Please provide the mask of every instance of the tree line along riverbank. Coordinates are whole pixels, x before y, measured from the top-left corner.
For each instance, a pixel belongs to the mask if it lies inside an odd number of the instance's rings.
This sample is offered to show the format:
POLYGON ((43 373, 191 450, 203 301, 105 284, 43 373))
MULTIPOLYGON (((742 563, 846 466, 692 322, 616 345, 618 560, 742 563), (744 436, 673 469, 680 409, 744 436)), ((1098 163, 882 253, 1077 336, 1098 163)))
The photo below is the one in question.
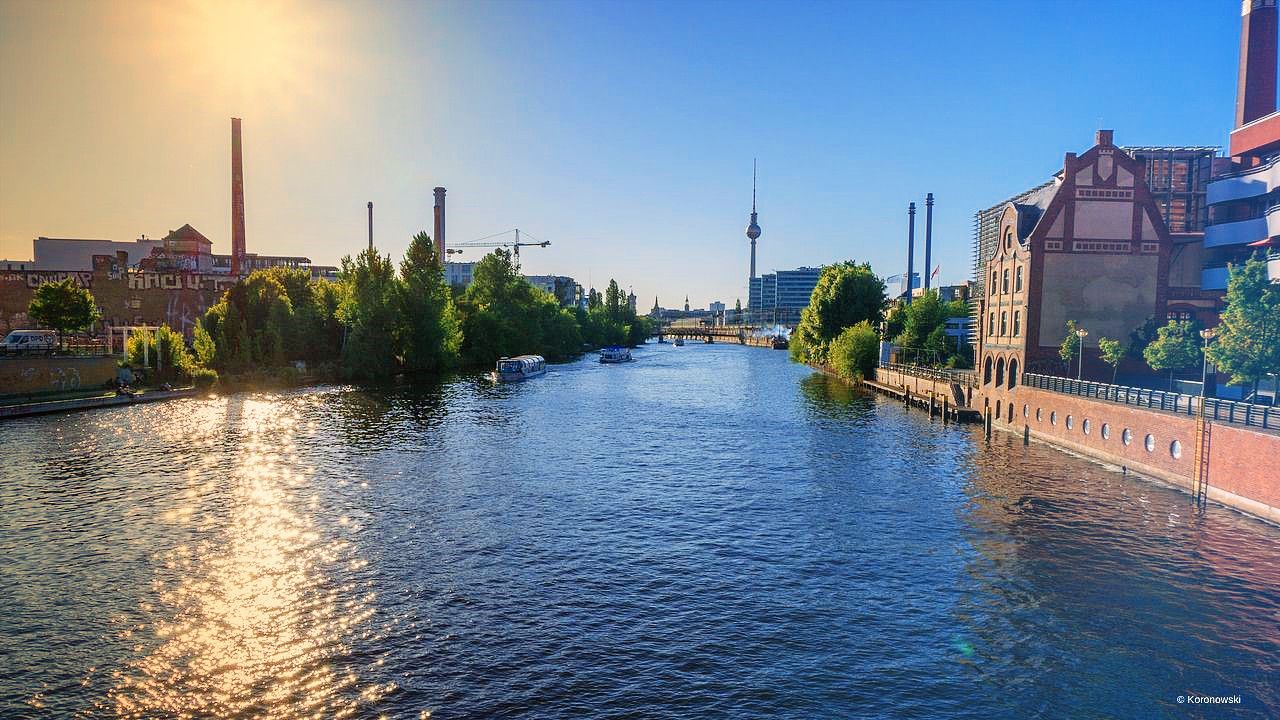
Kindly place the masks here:
MULTIPOLYGON (((133 333, 126 344, 124 366, 150 366, 147 382, 230 387, 295 384, 300 381, 379 380, 402 374, 432 375, 463 369, 490 367, 499 357, 530 353, 561 361, 603 344, 638 345, 652 333, 648 318, 638 317, 613 279, 604 294, 591 290, 584 306, 564 304, 520 275, 510 252, 499 248, 476 263, 473 282, 464 289, 449 287, 431 238, 424 232, 414 236, 398 266, 373 247, 343 259, 337 281, 313 279, 306 270, 285 268, 258 270, 237 282, 199 319, 189 339, 168 326, 133 333)), ((67 281, 43 284, 32 299, 33 319, 64 334, 91 328, 99 316, 90 291, 67 281)))

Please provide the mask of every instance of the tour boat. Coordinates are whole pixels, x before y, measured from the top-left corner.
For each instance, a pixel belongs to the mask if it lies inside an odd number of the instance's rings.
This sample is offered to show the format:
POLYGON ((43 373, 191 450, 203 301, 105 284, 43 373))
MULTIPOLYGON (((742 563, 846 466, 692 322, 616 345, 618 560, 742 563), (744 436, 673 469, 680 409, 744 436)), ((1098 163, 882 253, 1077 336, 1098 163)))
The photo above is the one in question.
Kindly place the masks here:
POLYGON ((683 337, 677 337, 674 341, 674 345, 680 347, 684 346, 684 341, 683 337))
POLYGON ((789 342, 788 338, 782 335, 774 335, 771 339, 771 344, 773 349, 789 349, 789 342))
POLYGON ((622 363, 632 361, 633 359, 630 349, 618 346, 610 346, 603 348, 600 352, 600 363, 622 363))
POLYGON ((544 357, 537 355, 522 355, 512 358, 502 358, 497 361, 495 369, 491 376, 494 381, 500 383, 518 382, 542 375, 546 373, 546 363, 544 357))

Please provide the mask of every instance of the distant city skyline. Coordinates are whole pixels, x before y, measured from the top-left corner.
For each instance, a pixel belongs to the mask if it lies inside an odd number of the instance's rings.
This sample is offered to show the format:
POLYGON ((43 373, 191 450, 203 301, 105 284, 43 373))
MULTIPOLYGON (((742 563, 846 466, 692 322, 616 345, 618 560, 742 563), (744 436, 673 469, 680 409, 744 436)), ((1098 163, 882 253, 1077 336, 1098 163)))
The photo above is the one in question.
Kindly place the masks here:
MULTIPOLYGON (((1162 13, 1109 3, 1042 3, 1033 15, 1016 3, 777 5, 547 3, 313 4, 276 2, 0 3, 0 258, 29 260, 35 236, 133 240, 192 224, 223 254, 231 247, 229 117, 243 117, 247 250, 261 254, 304 255, 326 266, 366 246, 366 202, 374 201, 376 245, 398 261, 414 232, 432 230, 432 187, 448 187, 450 245, 518 226, 553 245, 522 255, 525 273, 571 275, 584 286, 604 287, 610 278, 668 306, 747 303, 751 162, 759 158, 759 274, 850 259, 869 262, 882 277, 905 272, 906 204, 935 194, 934 259, 940 285, 967 280, 973 213, 1049 177, 1066 153, 1086 150, 1097 127, 1114 128, 1119 145, 1226 144, 1235 94, 1239 8, 1230 4, 1171 4, 1162 13)), ((451 259, 479 260, 478 250, 451 259)))

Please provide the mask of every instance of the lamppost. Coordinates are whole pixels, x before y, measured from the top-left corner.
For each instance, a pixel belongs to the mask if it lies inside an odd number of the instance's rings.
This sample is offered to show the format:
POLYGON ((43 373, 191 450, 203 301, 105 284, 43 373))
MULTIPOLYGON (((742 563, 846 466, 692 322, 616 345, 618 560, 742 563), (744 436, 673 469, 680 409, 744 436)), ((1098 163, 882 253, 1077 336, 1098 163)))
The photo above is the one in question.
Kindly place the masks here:
POLYGON ((1079 364, 1077 380, 1082 380, 1083 352, 1084 347, 1083 346, 1084 339, 1088 334, 1088 330, 1079 327, 1075 332, 1078 338, 1078 346, 1079 364))
POLYGON ((1202 354, 1202 377, 1201 400, 1201 407, 1203 408, 1203 402, 1207 394, 1207 348, 1210 340, 1214 338, 1218 331, 1216 327, 1214 328, 1206 328, 1199 331, 1200 336, 1204 339, 1202 354))

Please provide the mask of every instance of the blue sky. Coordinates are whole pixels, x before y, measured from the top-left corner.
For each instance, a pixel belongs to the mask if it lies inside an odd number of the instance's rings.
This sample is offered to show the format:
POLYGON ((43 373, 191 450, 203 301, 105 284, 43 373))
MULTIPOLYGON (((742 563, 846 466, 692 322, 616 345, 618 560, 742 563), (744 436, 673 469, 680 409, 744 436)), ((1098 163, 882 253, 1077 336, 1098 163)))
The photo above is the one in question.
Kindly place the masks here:
POLYGON ((413 231, 430 228, 432 186, 449 187, 448 241, 454 244, 517 226, 553 246, 524 253, 526 272, 566 274, 601 288, 614 276, 649 308, 656 294, 665 306, 745 299, 752 157, 759 158, 760 271, 856 259, 889 276, 905 269, 906 203, 935 193, 935 257, 945 283, 968 279, 972 213, 1049 177, 1067 152, 1086 150, 1098 126, 1114 128, 1118 144, 1224 145, 1232 123, 1240 20, 1235 2, 1004 2, 692 3, 688 2, 310 3, 264 0, 232 18, 236 3, 190 0, 186 5, 1 3, 0 30, 0 256, 23 260, 35 235, 130 239, 193 223, 223 252, 229 248, 228 117, 244 117, 249 250, 307 256, 328 265, 364 244, 366 201, 375 201, 378 245, 398 260, 413 231))

